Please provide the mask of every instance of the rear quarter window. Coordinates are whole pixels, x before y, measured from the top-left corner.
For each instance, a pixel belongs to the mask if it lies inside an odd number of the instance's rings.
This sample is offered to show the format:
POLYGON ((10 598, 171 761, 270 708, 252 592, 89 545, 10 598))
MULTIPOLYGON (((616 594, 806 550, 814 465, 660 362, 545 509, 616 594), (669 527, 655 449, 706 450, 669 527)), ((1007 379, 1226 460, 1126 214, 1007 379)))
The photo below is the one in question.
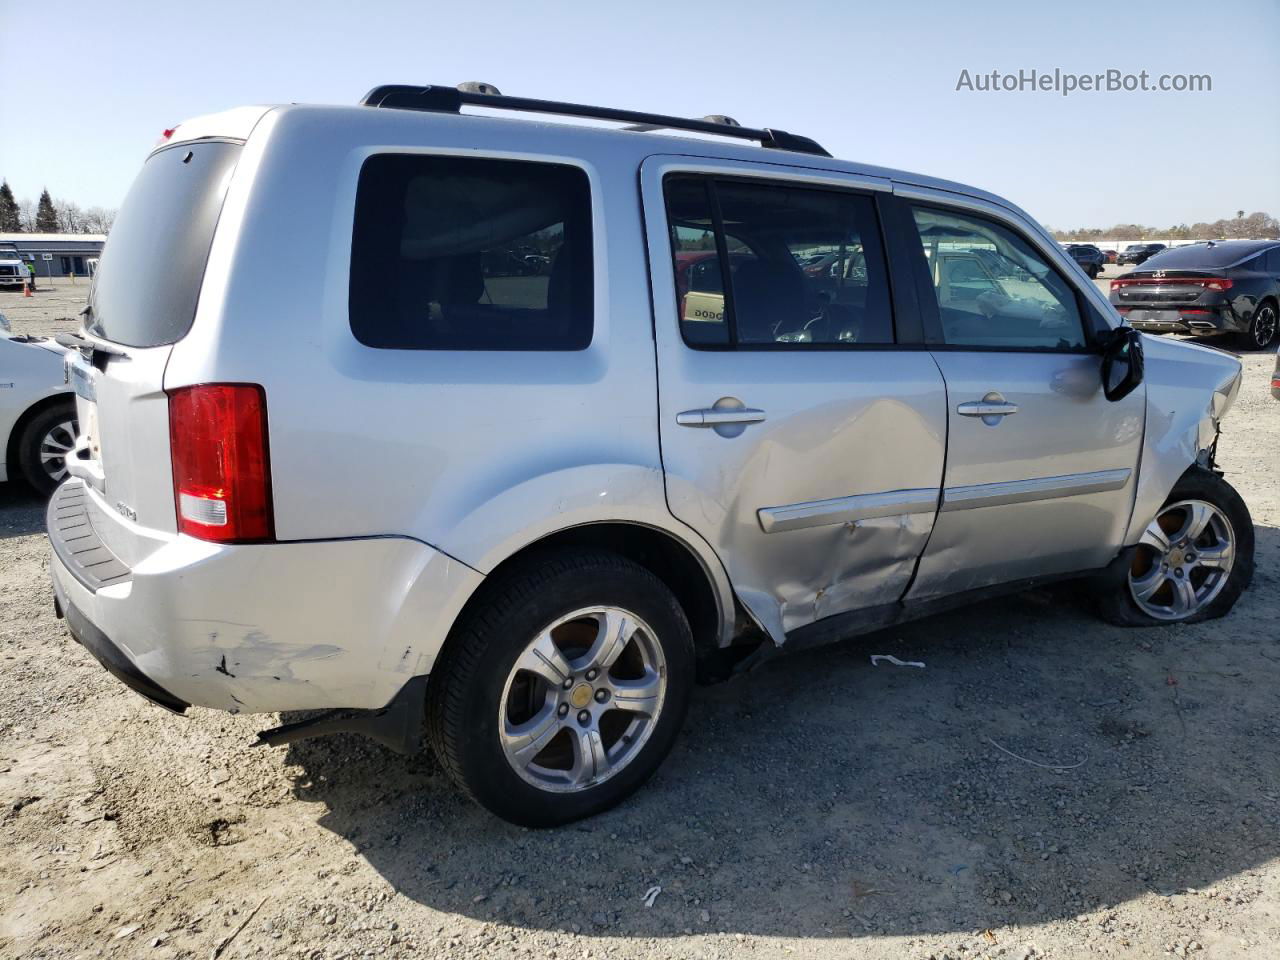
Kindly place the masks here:
POLYGON ((593 278, 590 185, 585 171, 569 165, 463 157, 381 154, 366 159, 359 177, 353 233, 348 317, 354 337, 367 346, 385 349, 559 351, 586 349, 592 340, 593 278))

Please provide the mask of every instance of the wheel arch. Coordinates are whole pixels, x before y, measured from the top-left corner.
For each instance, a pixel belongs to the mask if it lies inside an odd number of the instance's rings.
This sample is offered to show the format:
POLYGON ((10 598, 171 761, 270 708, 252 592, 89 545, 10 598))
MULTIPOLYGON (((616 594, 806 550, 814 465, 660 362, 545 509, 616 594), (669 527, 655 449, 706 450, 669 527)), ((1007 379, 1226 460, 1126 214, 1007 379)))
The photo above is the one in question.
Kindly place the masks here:
MULTIPOLYGON (((600 520, 580 524, 548 533, 520 546, 487 572, 483 584, 492 582, 504 572, 542 551, 574 548, 606 550, 628 558, 649 570, 671 590, 688 618, 697 650, 701 653, 729 645, 735 633, 736 602, 722 566, 709 549, 700 550, 692 543, 667 529, 631 520, 600 520)), ((467 601, 455 622, 462 620, 471 604, 483 601, 482 583, 467 601)))

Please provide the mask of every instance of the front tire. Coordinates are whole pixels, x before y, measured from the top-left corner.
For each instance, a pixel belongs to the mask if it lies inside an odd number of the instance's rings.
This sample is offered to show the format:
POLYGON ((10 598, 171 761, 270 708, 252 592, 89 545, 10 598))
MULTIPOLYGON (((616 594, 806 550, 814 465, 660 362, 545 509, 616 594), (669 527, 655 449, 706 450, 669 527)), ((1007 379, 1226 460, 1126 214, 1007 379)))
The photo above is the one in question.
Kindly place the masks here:
POLYGON ((522 826, 543 827, 563 824, 609 809, 639 788, 658 767, 673 745, 687 710, 694 674, 693 638, 684 612, 669 589, 647 569, 623 557, 601 551, 547 551, 493 577, 460 620, 433 671, 428 685, 427 736, 446 770, 464 791, 495 815, 522 826))
POLYGON ((1248 508, 1233 487, 1215 473, 1197 466, 1187 471, 1175 485, 1164 505, 1143 533, 1139 545, 1124 555, 1129 561, 1121 576, 1108 578, 1098 602, 1100 616, 1119 626, 1146 626, 1196 622, 1221 617, 1228 613, 1251 581, 1254 569, 1254 530, 1248 508))
POLYGON ((23 476, 41 497, 49 495, 66 476, 65 456, 74 448, 77 426, 76 410, 73 404, 59 403, 40 412, 26 424, 18 441, 18 462, 23 476))

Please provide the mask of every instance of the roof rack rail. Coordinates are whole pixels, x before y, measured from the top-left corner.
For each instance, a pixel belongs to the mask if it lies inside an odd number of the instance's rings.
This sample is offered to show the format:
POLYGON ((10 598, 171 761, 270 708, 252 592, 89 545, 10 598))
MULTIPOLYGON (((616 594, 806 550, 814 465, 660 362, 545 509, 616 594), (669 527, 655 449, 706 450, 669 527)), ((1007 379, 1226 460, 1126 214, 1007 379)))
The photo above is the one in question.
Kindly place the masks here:
POLYGON ((560 115, 621 122, 642 129, 668 129, 693 131, 759 142, 763 147, 828 157, 832 155, 810 138, 775 129, 744 127, 728 121, 728 117, 694 119, 603 107, 501 95, 491 84, 467 83, 454 87, 441 86, 383 85, 374 88, 360 101, 361 105, 384 108, 459 113, 463 104, 498 109, 560 115))

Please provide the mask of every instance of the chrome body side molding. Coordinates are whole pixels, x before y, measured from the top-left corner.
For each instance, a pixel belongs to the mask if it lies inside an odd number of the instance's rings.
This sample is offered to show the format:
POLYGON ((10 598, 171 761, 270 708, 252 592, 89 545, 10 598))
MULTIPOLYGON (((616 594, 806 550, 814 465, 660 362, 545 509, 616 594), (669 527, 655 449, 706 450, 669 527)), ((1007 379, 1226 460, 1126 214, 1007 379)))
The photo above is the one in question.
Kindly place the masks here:
POLYGON ((941 511, 946 512, 1043 500, 1118 490, 1125 486, 1132 472, 1129 468, 1118 469, 1077 474, 953 487, 944 489, 941 511))
POLYGON ((765 534, 877 518, 922 513, 932 513, 936 509, 939 493, 938 488, 921 488, 857 495, 764 508, 758 511, 759 523, 765 534))

